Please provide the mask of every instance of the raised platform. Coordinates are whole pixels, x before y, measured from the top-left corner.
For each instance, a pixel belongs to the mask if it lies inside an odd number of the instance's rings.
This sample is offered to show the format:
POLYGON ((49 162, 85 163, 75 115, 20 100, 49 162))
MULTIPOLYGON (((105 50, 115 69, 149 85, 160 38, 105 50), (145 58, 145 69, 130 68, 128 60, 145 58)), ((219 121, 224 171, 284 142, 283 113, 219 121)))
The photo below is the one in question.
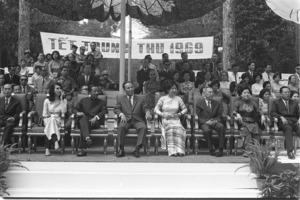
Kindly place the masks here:
POLYGON ((116 162, 112 163, 90 162, 86 163, 82 162, 22 162, 29 170, 13 168, 7 172, 7 180, 9 187, 10 198, 156 198, 160 197, 169 198, 179 198, 183 197, 192 198, 202 198, 206 197, 213 198, 256 198, 259 192, 256 188, 256 183, 248 168, 244 168, 235 173, 235 170, 244 164, 214 163, 209 164, 201 163, 120 163, 116 162))

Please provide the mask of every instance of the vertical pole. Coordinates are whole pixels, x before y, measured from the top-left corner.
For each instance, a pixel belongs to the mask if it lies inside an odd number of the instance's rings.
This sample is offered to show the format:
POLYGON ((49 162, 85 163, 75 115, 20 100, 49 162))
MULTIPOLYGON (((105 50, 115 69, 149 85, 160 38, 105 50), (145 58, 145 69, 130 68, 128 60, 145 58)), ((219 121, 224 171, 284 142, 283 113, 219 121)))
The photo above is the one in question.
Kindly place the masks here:
POLYGON ((24 55, 24 51, 28 49, 30 49, 30 15, 29 2, 26 0, 19 0, 19 21, 18 40, 18 62, 19 64, 24 55))
POLYGON ((300 24, 295 24, 295 32, 296 40, 295 44, 296 43, 295 47, 296 57, 296 63, 300 63, 300 24))
POLYGON ((122 86, 124 82, 125 78, 125 42, 125 32, 126 28, 125 26, 126 20, 125 22, 126 8, 126 2, 125 0, 121 0, 121 30, 120 47, 120 64, 119 81, 119 92, 122 93, 124 92, 122 86))
MULTIPOLYGON (((128 81, 131 81, 131 67, 132 51, 132 19, 129 15, 129 45, 128 60, 128 81)), ((131 5, 131 0, 128 0, 129 5, 131 5)))
POLYGON ((228 70, 235 61, 236 53, 236 44, 235 17, 235 0, 226 0, 223 4, 223 59, 222 61, 224 70, 228 70))

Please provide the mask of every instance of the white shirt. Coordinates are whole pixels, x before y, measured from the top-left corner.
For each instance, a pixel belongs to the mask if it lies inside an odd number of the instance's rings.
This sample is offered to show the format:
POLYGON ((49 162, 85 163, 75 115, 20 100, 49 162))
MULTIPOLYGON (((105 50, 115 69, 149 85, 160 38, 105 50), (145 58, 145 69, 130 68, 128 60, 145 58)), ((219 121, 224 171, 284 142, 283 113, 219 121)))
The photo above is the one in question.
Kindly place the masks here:
POLYGON ((268 81, 272 84, 274 82, 273 77, 274 73, 270 72, 268 75, 265 71, 263 74, 262 72, 262 78, 264 82, 268 81))
POLYGON ((5 97, 5 102, 7 98, 8 100, 8 105, 10 103, 11 97, 7 97, 9 98, 5 97))
POLYGON ((237 84, 239 84, 241 80, 241 78, 239 74, 239 73, 234 74, 233 72, 229 73, 228 74, 228 79, 230 83, 233 82, 237 81, 237 84))
POLYGON ((263 84, 259 83, 255 83, 254 85, 253 83, 251 90, 252 90, 252 94, 256 96, 258 96, 260 92, 263 88, 263 84))
POLYGON ((205 98, 206 103, 209 108, 211 108, 211 100, 208 100, 205 98), (210 106, 209 104, 210 102, 210 106))

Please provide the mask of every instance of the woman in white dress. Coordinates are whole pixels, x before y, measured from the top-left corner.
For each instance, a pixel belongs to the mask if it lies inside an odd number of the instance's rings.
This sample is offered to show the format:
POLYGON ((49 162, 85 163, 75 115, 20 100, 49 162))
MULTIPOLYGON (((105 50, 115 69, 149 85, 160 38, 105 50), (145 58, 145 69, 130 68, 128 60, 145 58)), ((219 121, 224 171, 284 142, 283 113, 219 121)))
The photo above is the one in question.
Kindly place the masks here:
POLYGON ((161 129, 162 133, 161 142, 162 150, 167 148, 169 156, 179 156, 181 157, 185 155, 185 151, 186 131, 182 125, 180 121, 181 116, 187 113, 187 109, 183 101, 180 97, 176 96, 178 88, 177 84, 173 81, 166 81, 164 85, 164 89, 167 95, 160 98, 158 101, 154 111, 157 114, 162 118, 161 129))
POLYGON ((42 114, 45 127, 44 132, 46 136, 46 145, 45 143, 46 150, 45 154, 46 156, 50 156, 50 152, 51 144, 54 143, 54 148, 57 149, 59 148, 60 132, 61 125, 60 121, 62 113, 66 113, 67 109, 67 100, 62 98, 64 97, 61 84, 57 83, 51 85, 49 91, 49 98, 45 99, 43 107, 43 114, 42 114))

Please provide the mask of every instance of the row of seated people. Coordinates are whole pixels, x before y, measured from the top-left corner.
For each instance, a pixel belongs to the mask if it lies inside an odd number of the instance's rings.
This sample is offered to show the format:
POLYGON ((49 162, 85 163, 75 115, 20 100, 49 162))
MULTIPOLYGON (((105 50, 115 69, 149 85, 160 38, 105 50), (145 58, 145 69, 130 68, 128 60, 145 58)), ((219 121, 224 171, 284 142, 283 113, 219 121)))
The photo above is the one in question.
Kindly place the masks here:
MULTIPOLYGON (((177 84, 173 81, 169 81, 163 86, 167 95, 160 98, 155 107, 154 112, 162 118, 161 122, 162 148, 167 148, 169 156, 183 156, 185 153, 186 129, 181 125, 180 117, 186 114, 188 110, 180 97, 176 96, 178 88, 177 84)), ((147 129, 145 119, 151 120, 152 116, 144 98, 133 94, 134 89, 132 83, 126 81, 123 85, 126 94, 118 98, 115 113, 119 116, 120 120, 117 130, 118 146, 120 150, 116 153, 117 157, 122 157, 125 155, 124 146, 124 140, 129 128, 133 128, 137 130, 138 134, 138 141, 134 152, 134 156, 139 157, 139 151, 143 144, 147 129)), ((223 107, 221 103, 213 100, 213 89, 209 87, 204 87, 203 92, 204 98, 200 101, 196 102, 196 111, 199 126, 203 131, 206 138, 211 155, 223 156, 223 149, 225 128, 222 123, 223 107), (216 129, 219 136, 219 151, 216 155, 211 142, 212 130, 216 129)), ((90 145, 92 141, 89 135, 92 128, 99 127, 107 111, 105 102, 98 100, 99 90, 96 86, 91 89, 91 96, 80 100, 78 104, 71 110, 79 119, 78 123, 80 130, 80 152, 76 155, 81 156, 86 156, 85 147, 90 145)), ((55 149, 59 148, 61 117, 60 113, 65 113, 67 110, 67 102, 63 97, 62 86, 58 83, 51 85, 49 93, 49 98, 45 100, 43 107, 43 112, 44 132, 47 138, 46 147, 46 155, 50 155, 50 149, 53 142, 55 149)), ((293 148, 293 130, 297 132, 299 116, 299 106, 297 102, 290 99, 290 91, 288 87, 280 88, 281 98, 274 101, 271 107, 271 116, 278 118, 279 124, 285 133, 288 156, 290 159, 294 159, 293 148)), ((259 112, 258 105, 250 101, 251 91, 249 87, 244 87, 239 90, 240 99, 234 103, 233 110, 233 114, 242 127, 243 146, 247 149, 247 145, 251 140, 251 134, 260 134, 260 130, 256 118, 259 112)), ((5 145, 11 143, 10 138, 14 126, 18 121, 21 110, 20 103, 11 96, 12 89, 10 83, 4 86, 4 97, 1 98, 1 109, 0 114, 1 122, 1 126, 5 126, 2 141, 5 145)), ((264 100, 271 94, 267 89, 262 96, 264 100)))

